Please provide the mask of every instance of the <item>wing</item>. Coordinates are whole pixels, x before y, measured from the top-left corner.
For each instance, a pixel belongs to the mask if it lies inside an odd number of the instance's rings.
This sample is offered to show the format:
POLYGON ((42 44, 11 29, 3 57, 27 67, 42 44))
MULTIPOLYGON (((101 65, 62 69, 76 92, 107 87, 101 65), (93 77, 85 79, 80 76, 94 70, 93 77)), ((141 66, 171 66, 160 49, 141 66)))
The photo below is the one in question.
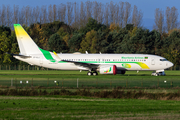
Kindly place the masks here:
POLYGON ((101 65, 99 64, 87 63, 74 61, 61 60, 61 61, 73 63, 80 68, 85 68, 89 70, 96 69, 101 65))
POLYGON ((56 60, 61 61, 73 63, 80 68, 84 69, 84 68, 89 70, 96 69, 98 68, 100 64, 87 63, 75 61, 62 60, 57 54, 54 50, 53 52, 56 58, 56 60))

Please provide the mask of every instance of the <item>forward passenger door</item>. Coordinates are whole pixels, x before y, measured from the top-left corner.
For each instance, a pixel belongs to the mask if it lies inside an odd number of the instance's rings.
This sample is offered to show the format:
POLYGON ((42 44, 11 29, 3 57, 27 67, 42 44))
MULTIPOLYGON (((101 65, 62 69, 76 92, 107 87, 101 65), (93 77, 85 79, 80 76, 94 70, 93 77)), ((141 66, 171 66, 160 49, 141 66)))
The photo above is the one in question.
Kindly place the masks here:
POLYGON ((155 59, 153 57, 151 60, 151 64, 154 65, 155 65, 155 59))

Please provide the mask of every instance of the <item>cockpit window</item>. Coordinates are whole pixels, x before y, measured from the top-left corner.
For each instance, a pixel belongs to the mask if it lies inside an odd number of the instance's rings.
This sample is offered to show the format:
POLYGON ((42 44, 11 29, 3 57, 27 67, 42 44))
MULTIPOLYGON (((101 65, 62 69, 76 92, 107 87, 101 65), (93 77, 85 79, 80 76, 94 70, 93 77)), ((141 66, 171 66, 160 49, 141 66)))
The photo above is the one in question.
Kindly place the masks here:
POLYGON ((160 59, 160 61, 167 61, 167 59, 160 59))

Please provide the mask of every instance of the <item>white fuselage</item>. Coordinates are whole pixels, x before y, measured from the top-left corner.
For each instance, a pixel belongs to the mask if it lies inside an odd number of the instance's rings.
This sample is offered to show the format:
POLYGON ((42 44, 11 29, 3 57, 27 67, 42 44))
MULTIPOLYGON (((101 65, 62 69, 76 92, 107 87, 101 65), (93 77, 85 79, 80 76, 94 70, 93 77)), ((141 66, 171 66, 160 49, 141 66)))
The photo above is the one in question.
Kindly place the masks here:
MULTIPOLYGON (((172 63, 164 58, 156 55, 140 54, 58 54, 59 57, 63 60, 65 60, 79 62, 90 64, 109 65, 116 65, 118 69, 123 70, 139 70, 137 71, 146 70, 163 70, 173 66, 173 63, 172 63)), ((38 55, 36 54, 28 55, 32 57, 31 58, 27 58, 25 59, 18 56, 14 56, 15 58, 23 61, 28 63, 32 65, 36 65, 44 67, 53 69, 66 70, 89 70, 85 67, 76 65, 72 62, 57 61, 55 58, 56 57, 53 53, 49 53, 51 54, 51 57, 43 55, 44 54, 38 55)))
POLYGON ((36 44, 23 28, 20 24, 14 24, 15 31, 20 51, 20 54, 18 55, 15 54, 13 55, 15 58, 28 63, 32 65, 35 65, 53 69, 66 70, 89 70, 88 75, 97 75, 97 71, 99 71, 101 75, 102 74, 124 74, 126 70, 138 70, 136 71, 145 70, 156 70, 156 72, 161 71, 170 67, 174 65, 173 64, 162 57, 154 55, 134 54, 81 54, 77 53, 71 54, 56 54, 54 51, 52 52, 39 48, 36 44))

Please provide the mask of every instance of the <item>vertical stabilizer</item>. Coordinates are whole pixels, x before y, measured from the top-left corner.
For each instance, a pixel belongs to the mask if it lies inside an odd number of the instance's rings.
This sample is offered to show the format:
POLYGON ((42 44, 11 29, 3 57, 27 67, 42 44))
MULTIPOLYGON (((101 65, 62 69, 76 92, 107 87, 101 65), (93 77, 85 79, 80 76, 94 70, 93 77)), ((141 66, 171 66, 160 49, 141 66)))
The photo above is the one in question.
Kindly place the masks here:
POLYGON ((20 51, 20 54, 24 55, 37 54, 42 54, 42 53, 39 48, 29 35, 27 33, 20 24, 14 24, 14 27, 18 43, 20 51))

